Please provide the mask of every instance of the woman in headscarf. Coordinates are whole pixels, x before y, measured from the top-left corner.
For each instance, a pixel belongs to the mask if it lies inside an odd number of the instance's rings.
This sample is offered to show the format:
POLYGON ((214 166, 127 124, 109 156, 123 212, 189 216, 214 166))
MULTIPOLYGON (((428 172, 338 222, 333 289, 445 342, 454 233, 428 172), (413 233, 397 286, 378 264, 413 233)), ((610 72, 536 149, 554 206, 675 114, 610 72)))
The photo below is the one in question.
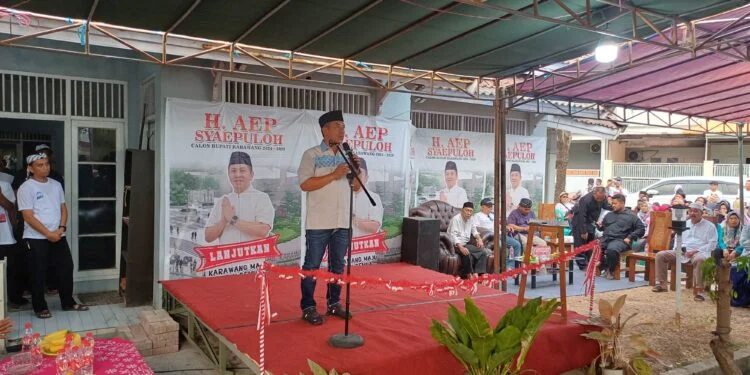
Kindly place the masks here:
MULTIPOLYGON (((746 307, 750 306, 750 281, 748 281, 748 274, 746 270, 742 269, 738 269, 734 264, 731 269, 730 276, 733 292, 731 306, 746 307)), ((742 256, 744 247, 750 246, 750 226, 745 226, 741 231, 741 238, 736 247, 732 248, 728 246, 722 247, 722 240, 726 243, 728 236, 720 231, 726 225, 720 225, 719 245, 724 251, 724 257, 728 260, 734 262, 736 258, 742 256)), ((730 211, 727 215, 726 226, 732 226, 736 222, 741 223, 739 215, 734 211, 730 211)), ((742 224, 738 224, 737 227, 742 228, 742 224)))
POLYGON ((729 202, 725 200, 722 200, 718 205, 715 212, 715 216, 717 217, 717 223, 721 224, 722 223, 724 222, 727 217, 727 216, 731 209, 731 206, 729 202))
POLYGON ((651 206, 647 200, 644 199, 639 201, 637 206, 638 210, 636 215, 643 223, 645 227, 645 234, 642 238, 637 241, 636 252, 640 252, 645 251, 645 247, 648 241, 647 236, 648 236, 652 210, 651 211, 651 206))
MULTIPOLYGON (((559 196, 559 201, 555 207, 555 216, 556 220, 560 222, 572 220, 572 210, 574 206, 567 192, 562 192, 559 196)), ((572 230, 568 227, 564 229, 564 235, 569 236, 571 231, 572 230)))

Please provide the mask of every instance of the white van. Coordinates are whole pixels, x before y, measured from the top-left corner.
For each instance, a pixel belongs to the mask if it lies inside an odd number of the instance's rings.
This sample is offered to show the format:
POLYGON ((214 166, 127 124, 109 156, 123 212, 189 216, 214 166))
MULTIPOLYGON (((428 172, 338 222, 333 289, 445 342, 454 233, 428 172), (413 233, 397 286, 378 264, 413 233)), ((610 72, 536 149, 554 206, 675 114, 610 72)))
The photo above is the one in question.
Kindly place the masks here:
MULTIPOLYGON (((722 194, 722 200, 726 200, 731 204, 733 204, 738 195, 740 187, 738 177, 717 177, 690 176, 686 177, 675 177, 663 179, 640 190, 645 191, 651 196, 650 203, 669 204, 674 196, 676 186, 681 185, 688 201, 695 201, 696 198, 704 195, 703 193, 710 188, 710 182, 715 181, 719 183, 718 189, 722 194)), ((626 198, 626 207, 633 207, 637 204, 639 192, 635 191, 628 194, 626 198)))

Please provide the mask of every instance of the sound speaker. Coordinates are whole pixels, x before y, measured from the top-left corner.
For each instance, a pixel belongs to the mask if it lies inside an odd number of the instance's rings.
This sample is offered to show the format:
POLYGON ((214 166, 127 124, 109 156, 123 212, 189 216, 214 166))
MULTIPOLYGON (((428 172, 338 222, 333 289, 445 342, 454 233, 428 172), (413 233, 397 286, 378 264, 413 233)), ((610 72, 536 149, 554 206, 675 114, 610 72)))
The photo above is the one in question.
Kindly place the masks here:
POLYGON ((433 270, 438 271, 440 248, 440 225, 438 219, 418 217, 405 217, 403 221, 401 261, 433 270))

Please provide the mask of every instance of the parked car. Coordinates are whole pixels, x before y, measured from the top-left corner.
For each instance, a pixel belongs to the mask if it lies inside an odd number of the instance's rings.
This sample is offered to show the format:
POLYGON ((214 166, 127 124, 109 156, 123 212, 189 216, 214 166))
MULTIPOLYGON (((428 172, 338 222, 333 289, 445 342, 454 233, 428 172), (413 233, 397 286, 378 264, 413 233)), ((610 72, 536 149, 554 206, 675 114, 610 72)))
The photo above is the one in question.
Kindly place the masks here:
MULTIPOLYGON (((710 181, 717 181, 719 184, 718 190, 722 192, 722 200, 726 200, 731 204, 733 204, 738 194, 740 186, 736 177, 717 177, 689 176, 687 177, 678 177, 666 178, 652 184, 641 190, 647 192, 650 196, 650 203, 670 204, 675 192, 676 185, 680 185, 686 195, 686 199, 691 202, 708 190, 710 181)), ((626 207, 633 207, 637 204, 639 191, 629 192, 626 198, 626 207)))

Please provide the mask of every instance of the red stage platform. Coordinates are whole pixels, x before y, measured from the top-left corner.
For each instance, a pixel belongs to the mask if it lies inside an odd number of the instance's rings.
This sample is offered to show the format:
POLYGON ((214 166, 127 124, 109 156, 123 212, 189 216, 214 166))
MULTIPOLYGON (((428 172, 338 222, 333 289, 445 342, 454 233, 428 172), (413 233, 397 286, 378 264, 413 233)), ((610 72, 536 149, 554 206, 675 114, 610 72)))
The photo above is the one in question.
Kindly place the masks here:
MULTIPOLYGON (((448 303, 463 307, 463 295, 451 298, 441 295, 431 297, 424 291, 406 290, 394 293, 382 287, 372 288, 352 287, 352 310, 354 317, 350 323, 350 331, 365 337, 365 346, 355 349, 338 349, 328 346, 327 341, 332 334, 343 333, 343 320, 330 318, 321 326, 311 326, 300 319, 300 279, 284 280, 275 277, 275 273, 269 273, 272 311, 278 314, 266 330, 266 357, 267 369, 276 374, 308 372, 306 360, 311 359, 325 367, 357 374, 464 374, 462 367, 447 349, 437 344, 429 333, 430 319, 446 320, 448 303)), ((257 358, 259 353, 256 327, 260 290, 253 274, 210 278, 163 281, 164 288, 210 329, 233 344, 250 358, 257 358)), ((598 354, 598 344, 579 335, 586 329, 578 324, 560 322, 559 316, 554 316, 541 329, 526 360, 526 368, 535 370, 540 374, 556 374, 587 365, 598 354)), ((353 275, 396 280, 429 281, 443 281, 449 276, 415 266, 401 263, 352 267, 353 275)), ((509 309, 516 305, 516 295, 501 292, 481 286, 474 299, 493 325, 509 309)), ((320 282, 315 294, 321 312, 325 310, 325 286, 320 282)), ((579 318, 575 313, 569 313, 569 319, 579 318)))

